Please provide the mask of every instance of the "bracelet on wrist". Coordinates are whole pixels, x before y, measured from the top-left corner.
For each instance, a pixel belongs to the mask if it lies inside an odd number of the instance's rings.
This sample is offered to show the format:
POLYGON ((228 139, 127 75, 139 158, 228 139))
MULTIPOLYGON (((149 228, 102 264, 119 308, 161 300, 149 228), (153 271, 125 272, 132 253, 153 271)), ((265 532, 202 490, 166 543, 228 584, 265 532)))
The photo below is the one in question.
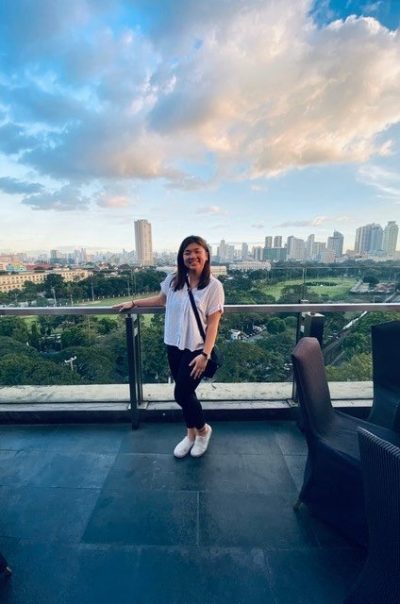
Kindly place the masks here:
POLYGON ((206 352, 202 351, 201 354, 202 356, 206 358, 207 362, 210 358, 210 354, 209 356, 206 352))

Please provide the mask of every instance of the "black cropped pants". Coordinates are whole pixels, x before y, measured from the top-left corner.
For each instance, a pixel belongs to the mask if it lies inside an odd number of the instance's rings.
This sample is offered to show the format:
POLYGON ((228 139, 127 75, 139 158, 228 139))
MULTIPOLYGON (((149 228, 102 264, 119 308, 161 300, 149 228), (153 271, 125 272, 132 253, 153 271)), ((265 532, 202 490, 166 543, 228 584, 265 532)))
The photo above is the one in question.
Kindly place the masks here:
POLYGON ((184 418, 187 428, 193 428, 200 429, 204 427, 205 421, 202 407, 200 402, 196 395, 195 391, 201 380, 201 377, 196 379, 189 375, 193 368, 188 364, 202 351, 198 350, 193 352, 187 349, 181 350, 174 346, 167 346, 167 350, 168 360, 172 376, 175 382, 174 396, 175 400, 182 409, 184 418))

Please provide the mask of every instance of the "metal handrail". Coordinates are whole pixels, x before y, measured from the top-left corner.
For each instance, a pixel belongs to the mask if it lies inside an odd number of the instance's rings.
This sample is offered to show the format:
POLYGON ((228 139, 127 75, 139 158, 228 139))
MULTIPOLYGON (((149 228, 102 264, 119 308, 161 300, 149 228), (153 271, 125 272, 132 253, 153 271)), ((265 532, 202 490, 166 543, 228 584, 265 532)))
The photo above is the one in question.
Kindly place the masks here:
MULTIPOLYGON (((110 306, 66 306, 64 307, 26 307, 20 308, 0 307, 0 316, 83 315, 100 315, 121 314, 125 319, 126 338, 128 358, 129 376, 130 405, 132 428, 136 430, 139 426, 139 411, 138 406, 143 400, 140 342, 140 315, 164 313, 165 307, 138 307, 122 313, 110 306)), ((298 332, 302 313, 334 312, 346 312, 385 311, 400 312, 400 302, 380 303, 330 304, 312 304, 305 302, 297 304, 279 304, 253 305, 249 304, 225 305, 224 310, 226 314, 245 313, 264 313, 268 314, 291 313, 298 315, 298 332)), ((295 398, 295 390, 293 390, 293 398, 295 398)))
MULTIPOLYGON (((312 304, 308 303, 300 304, 257 304, 253 305, 249 304, 229 304, 225 305, 224 310, 226 314, 245 313, 265 313, 270 314, 274 313, 325 312, 358 312, 369 311, 367 312, 379 311, 400 312, 400 302, 391 302, 389 303, 354 303, 312 304)), ((21 308, 11 307, 0 307, 0 315, 9 316, 62 315, 99 315, 120 314, 125 317, 128 314, 159 314, 164 312, 165 307, 135 307, 134 311, 127 311, 120 313, 111 306, 67 306, 63 307, 25 307, 21 308)))

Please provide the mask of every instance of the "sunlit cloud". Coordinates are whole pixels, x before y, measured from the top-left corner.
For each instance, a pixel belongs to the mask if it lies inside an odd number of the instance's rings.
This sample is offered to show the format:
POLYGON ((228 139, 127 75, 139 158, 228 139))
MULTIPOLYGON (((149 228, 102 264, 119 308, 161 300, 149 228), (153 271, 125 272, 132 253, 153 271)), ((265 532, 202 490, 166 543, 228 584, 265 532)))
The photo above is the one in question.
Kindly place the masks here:
MULTIPOLYGON (((16 3, 6 0, 0 13, 3 55, 8 58, 2 69, 2 101, 5 118, 0 127, 0 149, 24 166, 34 168, 41 176, 72 182, 122 178, 149 181, 161 179, 167 187, 190 191, 210 186, 210 180, 180 167, 187 161, 207 164, 211 156, 216 175, 236 180, 267 178, 295 169, 316 165, 363 163, 376 156, 384 156, 391 152, 390 126, 400 122, 400 37, 382 26, 376 18, 352 17, 317 28, 310 12, 312 0, 262 0, 233 1, 229 3, 187 0, 178 12, 173 0, 164 0, 158 14, 155 1, 153 20, 144 34, 139 26, 117 26, 119 10, 130 10, 129 2, 70 0, 67 12, 63 2, 25 3, 23 14, 16 3)), ((137 2, 137 11, 147 11, 146 2, 137 2)), ((379 8, 379 3, 373 3, 368 14, 379 8)), ((261 184, 255 183, 252 190, 260 190, 261 184)))
POLYGON ((114 209, 119 208, 123 208, 128 207, 130 203, 129 199, 125 196, 120 195, 114 196, 108 196, 104 195, 98 199, 97 204, 98 206, 106 208, 112 208, 114 209))

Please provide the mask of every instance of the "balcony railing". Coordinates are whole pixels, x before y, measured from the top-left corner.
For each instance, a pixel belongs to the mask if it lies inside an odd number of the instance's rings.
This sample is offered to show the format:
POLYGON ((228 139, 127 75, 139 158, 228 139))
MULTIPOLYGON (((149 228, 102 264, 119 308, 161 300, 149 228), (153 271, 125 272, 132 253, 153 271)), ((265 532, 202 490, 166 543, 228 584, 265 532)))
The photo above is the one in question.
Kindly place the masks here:
MULTIPOLYGON (((393 313, 400 312, 400 302, 387 302, 385 303, 359 303, 315 304, 305 303, 293 304, 225 305, 225 311, 227 315, 238 313, 245 314, 261 313, 267 315, 286 314, 297 315, 297 321, 296 340, 301 334, 301 324, 306 313, 311 313, 311 317, 318 313, 344 313, 349 312, 359 314, 373 312, 388 312, 393 313)), ((144 400, 143 391, 140 333, 140 319, 141 315, 164 313, 164 308, 135 308, 135 312, 123 313, 125 321, 126 341, 129 375, 129 394, 131 418, 133 426, 137 427, 139 420, 139 409, 144 400)), ((49 307, 0 308, 0 316, 26 317, 27 316, 83 315, 85 316, 118 314, 115 310, 108 306, 71 306, 69 307, 49 307)), ((294 389, 291 396, 295 398, 294 389)))

